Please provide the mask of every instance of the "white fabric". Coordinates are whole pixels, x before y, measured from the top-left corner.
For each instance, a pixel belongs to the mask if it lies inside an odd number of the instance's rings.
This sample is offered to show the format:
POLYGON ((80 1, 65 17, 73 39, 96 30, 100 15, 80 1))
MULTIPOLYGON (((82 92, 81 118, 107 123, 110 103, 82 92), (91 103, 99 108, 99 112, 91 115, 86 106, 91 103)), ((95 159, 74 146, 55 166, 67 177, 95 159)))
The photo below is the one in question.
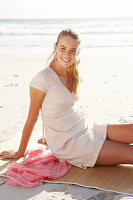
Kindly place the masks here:
POLYGON ((60 80, 55 72, 48 66, 34 77, 30 83, 30 86, 34 87, 47 93, 43 101, 41 109, 42 113, 42 119, 44 127, 46 139, 49 147, 51 151, 56 157, 62 161, 65 160, 71 164, 83 168, 90 167, 94 166, 98 156, 101 148, 106 138, 106 131, 107 125, 101 124, 92 123, 88 123, 85 118, 83 112, 80 111, 76 105, 76 101, 78 100, 78 96, 68 90, 63 84, 60 80))

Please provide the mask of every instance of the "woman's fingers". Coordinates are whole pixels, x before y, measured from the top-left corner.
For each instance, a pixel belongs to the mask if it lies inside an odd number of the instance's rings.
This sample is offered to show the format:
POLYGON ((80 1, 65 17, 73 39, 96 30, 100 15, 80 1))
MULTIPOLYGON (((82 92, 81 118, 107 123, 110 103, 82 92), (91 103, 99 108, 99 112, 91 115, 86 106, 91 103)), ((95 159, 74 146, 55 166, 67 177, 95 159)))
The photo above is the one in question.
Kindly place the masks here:
POLYGON ((4 151, 0 153, 0 156, 8 155, 9 154, 13 154, 15 152, 12 150, 10 151, 4 151))
POLYGON ((17 157, 13 155, 8 154, 10 155, 8 155, 2 156, 1 159, 15 159, 17 157))
POLYGON ((2 159, 18 159, 24 156, 24 155, 19 153, 18 151, 16 152, 12 150, 8 151, 4 151, 0 153, 1 160, 2 159))
POLYGON ((19 158, 22 156, 18 155, 18 153, 13 151, 13 150, 10 151, 4 151, 0 153, 1 160, 2 159, 14 159, 19 158))
POLYGON ((7 152, 8 151, 4 151, 0 153, 0 156, 2 156, 6 154, 7 152))

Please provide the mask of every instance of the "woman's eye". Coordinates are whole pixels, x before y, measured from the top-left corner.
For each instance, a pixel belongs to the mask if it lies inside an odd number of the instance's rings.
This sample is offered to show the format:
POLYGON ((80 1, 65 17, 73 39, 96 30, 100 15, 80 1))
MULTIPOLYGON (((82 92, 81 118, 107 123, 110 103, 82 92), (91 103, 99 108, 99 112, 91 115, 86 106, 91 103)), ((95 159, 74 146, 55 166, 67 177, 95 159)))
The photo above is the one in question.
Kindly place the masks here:
POLYGON ((77 52, 74 50, 69 51, 72 53, 73 53, 77 52))

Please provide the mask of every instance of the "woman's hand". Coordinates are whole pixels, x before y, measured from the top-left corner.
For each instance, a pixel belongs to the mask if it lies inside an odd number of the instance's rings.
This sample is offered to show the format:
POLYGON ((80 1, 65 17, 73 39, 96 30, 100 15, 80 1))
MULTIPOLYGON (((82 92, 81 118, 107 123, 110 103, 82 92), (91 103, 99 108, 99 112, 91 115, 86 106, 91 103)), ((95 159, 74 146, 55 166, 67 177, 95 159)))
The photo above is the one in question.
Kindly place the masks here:
POLYGON ((18 152, 16 152, 12 150, 10 151, 4 151, 0 153, 0 156, 2 160, 9 159, 18 159, 24 156, 22 155, 18 152))

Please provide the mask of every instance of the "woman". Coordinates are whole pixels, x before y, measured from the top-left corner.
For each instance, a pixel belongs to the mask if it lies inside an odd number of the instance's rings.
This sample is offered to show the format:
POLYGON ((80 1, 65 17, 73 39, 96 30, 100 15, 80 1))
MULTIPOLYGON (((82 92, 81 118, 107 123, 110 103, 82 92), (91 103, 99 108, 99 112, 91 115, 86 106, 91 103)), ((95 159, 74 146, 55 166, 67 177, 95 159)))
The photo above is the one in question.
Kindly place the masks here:
POLYGON ((79 77, 76 58, 78 56, 80 49, 80 41, 78 35, 69 29, 61 31, 54 46, 54 51, 52 55, 52 59, 49 66, 48 66, 34 77, 30 83, 30 105, 28 117, 24 127, 20 145, 17 152, 11 151, 5 151, 0 154, 1 159, 18 158, 22 157, 24 154, 29 140, 34 126, 37 120, 40 107, 42 112, 42 119, 45 132, 46 140, 51 151, 55 156, 61 160, 66 160, 71 164, 83 168, 100 165, 129 164, 133 164, 133 146, 129 144, 133 143, 133 125, 129 124, 125 125, 99 125, 95 123, 91 124, 87 123, 83 115, 76 106, 76 101, 78 100, 77 91, 79 81, 79 77))

